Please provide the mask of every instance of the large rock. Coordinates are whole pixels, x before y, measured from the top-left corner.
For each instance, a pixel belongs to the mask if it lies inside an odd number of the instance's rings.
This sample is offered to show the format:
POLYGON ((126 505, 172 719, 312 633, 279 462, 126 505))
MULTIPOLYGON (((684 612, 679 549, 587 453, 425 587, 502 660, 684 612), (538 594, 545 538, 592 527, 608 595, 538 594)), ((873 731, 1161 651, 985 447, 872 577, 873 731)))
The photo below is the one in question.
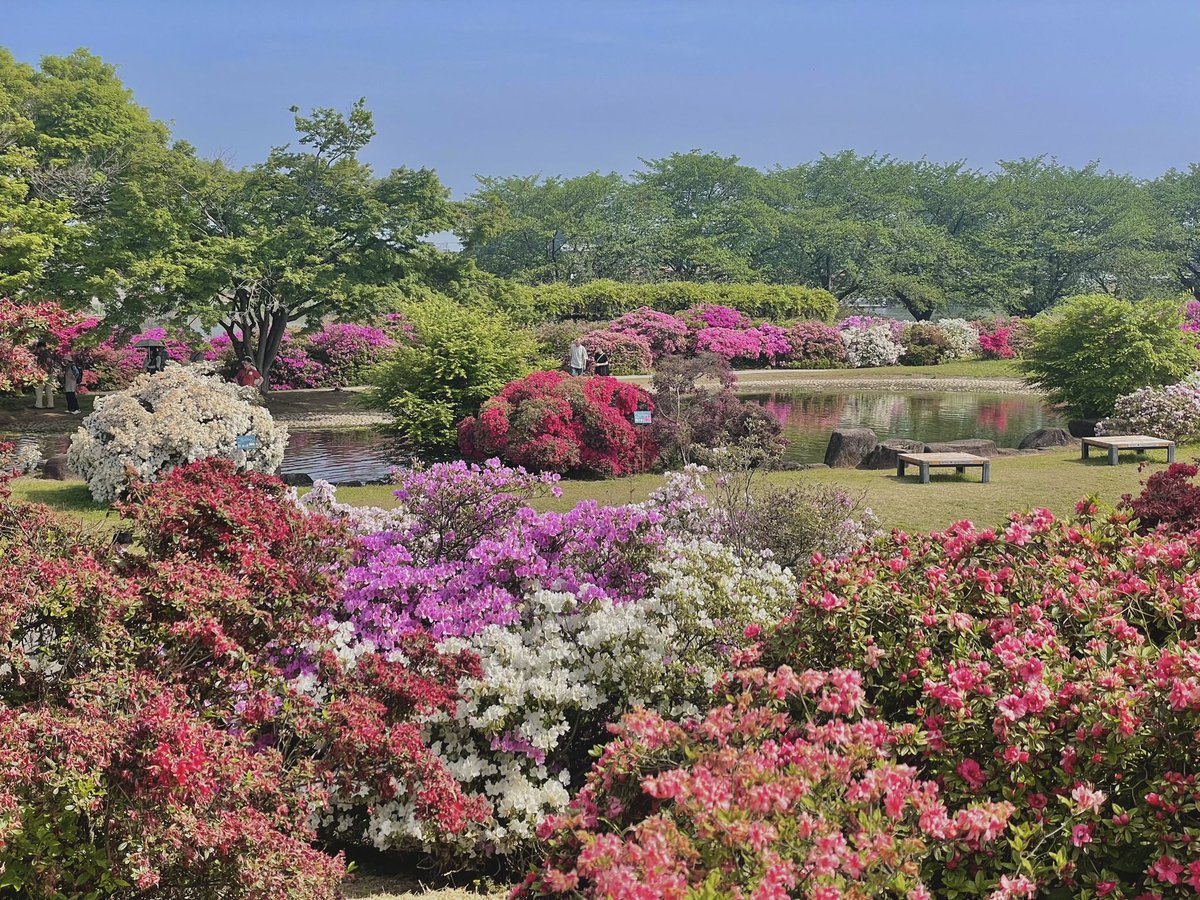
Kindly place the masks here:
POLYGON ((1097 420, 1093 419, 1076 419, 1068 421, 1068 430, 1071 435, 1077 438, 1092 437, 1096 436, 1096 429, 1097 420))
POLYGON ((871 429, 847 429, 836 430, 831 434, 823 462, 831 468, 853 468, 859 465, 876 446, 877 438, 871 429))
POLYGON ((47 458, 43 465, 41 475, 43 479, 62 481, 79 480, 79 476, 69 468, 66 453, 47 458))
POLYGON ((1050 428, 1040 428, 1026 435, 1018 445, 1018 449, 1024 450, 1033 449, 1040 449, 1069 446, 1077 444, 1077 439, 1070 434, 1067 430, 1062 428, 1054 427, 1050 428))
POLYGON ((985 439, 964 439, 955 441, 925 444, 924 452, 956 453, 965 453, 987 458, 997 457, 998 449, 994 441, 985 439))
POLYGON ((305 473, 286 473, 280 476, 285 485, 300 487, 313 485, 314 481, 312 477, 305 473))
POLYGON ((925 446, 924 442, 907 439, 888 439, 876 445, 857 468, 864 469, 877 469, 881 470, 894 469, 897 464, 897 457, 899 453, 915 452, 923 452, 925 446))

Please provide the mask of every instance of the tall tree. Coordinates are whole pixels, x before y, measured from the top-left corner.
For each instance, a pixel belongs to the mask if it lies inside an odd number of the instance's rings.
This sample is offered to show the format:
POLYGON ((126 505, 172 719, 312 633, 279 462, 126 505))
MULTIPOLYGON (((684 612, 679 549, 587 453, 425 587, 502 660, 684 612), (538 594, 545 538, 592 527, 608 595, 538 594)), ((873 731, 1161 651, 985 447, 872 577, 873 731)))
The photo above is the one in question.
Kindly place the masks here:
POLYGON ((1162 242, 1170 256, 1178 285, 1200 301, 1200 165, 1191 164, 1186 171, 1171 170, 1149 185, 1149 192, 1157 208, 1163 215, 1167 222, 1162 242))
POLYGON ((1148 292, 1160 281, 1168 260, 1155 246, 1156 226, 1153 208, 1142 185, 1128 177, 1100 171, 1095 162, 1077 170, 1041 157, 1001 163, 993 199, 999 224, 991 233, 986 249, 1007 269, 1007 278, 1022 289, 1015 310, 1032 315, 1048 308, 1067 295, 1093 291, 1133 297, 1148 292))
POLYGON ((231 170, 219 163, 195 162, 185 188, 184 212, 192 233, 177 246, 175 263, 187 275, 184 289, 169 301, 180 312, 196 315, 205 325, 224 328, 238 353, 253 357, 262 372, 270 369, 289 324, 334 316, 348 321, 378 306, 381 287, 417 274, 439 254, 424 238, 453 224, 448 193, 431 170, 396 169, 380 179, 357 156, 374 134, 372 116, 360 99, 346 116, 332 109, 318 109, 306 117, 293 108, 300 147, 283 146, 273 149, 264 162, 247 170, 231 170))

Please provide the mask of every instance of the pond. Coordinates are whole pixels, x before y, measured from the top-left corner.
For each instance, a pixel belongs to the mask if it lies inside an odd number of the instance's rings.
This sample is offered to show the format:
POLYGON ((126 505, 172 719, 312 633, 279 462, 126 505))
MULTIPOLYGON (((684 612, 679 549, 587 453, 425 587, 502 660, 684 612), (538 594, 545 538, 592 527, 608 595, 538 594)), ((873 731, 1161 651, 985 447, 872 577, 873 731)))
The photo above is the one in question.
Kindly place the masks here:
MULTIPOLYGON (((1015 447, 1027 433, 1043 426, 1064 424, 1035 395, 952 392, 903 392, 860 390, 829 392, 777 390, 740 393, 744 398, 763 404, 781 419, 789 445, 784 458, 793 463, 821 463, 830 434, 836 428, 868 427, 881 438, 903 437, 935 442, 975 437, 992 439, 1000 446, 1015 447)), ((281 470, 283 474, 302 473, 336 483, 386 481, 391 468, 407 461, 390 439, 371 429, 292 431, 281 470)), ((42 438, 43 452, 48 455, 65 452, 70 436, 55 435, 42 438)))
POLYGON ((821 463, 830 436, 834 429, 860 427, 872 429, 880 439, 901 438, 938 442, 969 438, 993 439, 999 447, 1016 447, 1025 435, 1038 428, 1065 424, 1037 395, 960 392, 901 392, 873 390, 825 392, 783 390, 739 393, 743 398, 763 404, 781 420, 789 445, 784 459, 797 463, 821 463))

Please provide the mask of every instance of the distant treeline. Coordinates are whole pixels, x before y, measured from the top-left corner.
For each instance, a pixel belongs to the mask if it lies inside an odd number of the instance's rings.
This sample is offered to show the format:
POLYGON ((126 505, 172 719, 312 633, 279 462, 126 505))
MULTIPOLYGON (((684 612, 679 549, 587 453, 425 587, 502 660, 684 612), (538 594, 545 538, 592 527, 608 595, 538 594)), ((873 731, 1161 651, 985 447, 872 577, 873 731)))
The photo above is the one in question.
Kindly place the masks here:
POLYGON ((1035 314, 1071 294, 1099 292, 1132 297, 1176 295, 1187 290, 1200 299, 1200 166, 1147 181, 1102 170, 1096 164, 1074 169, 1045 158, 1001 162, 993 173, 972 169, 961 163, 910 162, 848 151, 797 166, 763 171, 740 164, 737 158, 695 151, 647 161, 631 178, 593 173, 573 178, 485 178, 462 205, 458 232, 466 255, 489 273, 531 284, 581 284, 596 279, 630 282, 688 281, 721 283, 760 282, 821 288, 841 300, 868 299, 903 305, 919 320, 947 307, 1035 314))

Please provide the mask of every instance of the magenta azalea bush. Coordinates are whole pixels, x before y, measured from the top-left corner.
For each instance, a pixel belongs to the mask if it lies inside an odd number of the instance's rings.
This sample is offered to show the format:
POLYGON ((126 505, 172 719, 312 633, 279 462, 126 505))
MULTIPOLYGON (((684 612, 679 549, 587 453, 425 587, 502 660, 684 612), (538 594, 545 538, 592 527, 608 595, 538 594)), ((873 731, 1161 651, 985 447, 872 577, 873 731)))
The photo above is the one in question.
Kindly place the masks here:
POLYGON ((819 322, 800 322, 791 326, 787 332, 787 339, 790 349, 785 361, 786 365, 793 368, 834 368, 845 365, 847 361, 847 352, 846 345, 837 329, 819 322))

